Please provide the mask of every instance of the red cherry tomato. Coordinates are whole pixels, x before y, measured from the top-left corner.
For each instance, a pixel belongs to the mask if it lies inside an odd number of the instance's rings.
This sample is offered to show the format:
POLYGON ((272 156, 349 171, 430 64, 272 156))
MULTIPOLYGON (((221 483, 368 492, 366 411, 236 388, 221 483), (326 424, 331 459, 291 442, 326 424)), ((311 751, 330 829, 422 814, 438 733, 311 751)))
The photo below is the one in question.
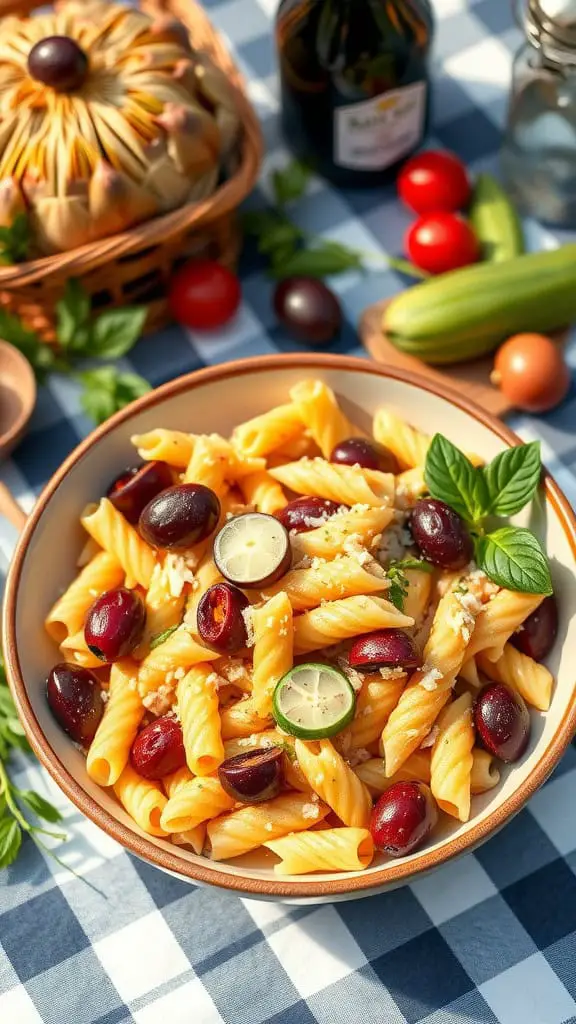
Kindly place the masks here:
POLYGON ((405 164, 399 175, 397 183, 399 195, 405 204, 417 213, 421 214, 430 212, 445 211, 451 212, 466 207, 471 195, 471 188, 465 166, 456 156, 448 152, 429 151, 415 156, 405 164))
POLYGON ((421 216, 408 231, 405 240, 407 253, 412 262, 421 269, 433 274, 439 274, 475 263, 480 256, 480 247, 475 234, 466 221, 457 214, 441 212, 421 216))
POLYGON ((204 260, 186 263, 173 277, 169 291, 169 302, 172 313, 178 322, 188 327, 196 329, 215 329, 227 323, 237 312, 241 299, 241 290, 239 281, 231 271, 214 261, 204 260))

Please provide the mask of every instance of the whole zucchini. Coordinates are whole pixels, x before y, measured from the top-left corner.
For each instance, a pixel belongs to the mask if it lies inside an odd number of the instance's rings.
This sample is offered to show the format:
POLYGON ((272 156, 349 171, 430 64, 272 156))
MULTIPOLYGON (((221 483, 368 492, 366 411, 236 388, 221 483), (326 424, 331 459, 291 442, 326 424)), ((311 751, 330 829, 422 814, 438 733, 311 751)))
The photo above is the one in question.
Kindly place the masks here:
POLYGON ((383 331, 396 347, 429 363, 443 364, 469 360, 490 352, 509 336, 521 332, 546 332, 566 326, 576 319, 576 242, 551 251, 522 255, 502 263, 482 263, 433 278, 412 287, 392 300, 387 307, 383 319, 383 331))

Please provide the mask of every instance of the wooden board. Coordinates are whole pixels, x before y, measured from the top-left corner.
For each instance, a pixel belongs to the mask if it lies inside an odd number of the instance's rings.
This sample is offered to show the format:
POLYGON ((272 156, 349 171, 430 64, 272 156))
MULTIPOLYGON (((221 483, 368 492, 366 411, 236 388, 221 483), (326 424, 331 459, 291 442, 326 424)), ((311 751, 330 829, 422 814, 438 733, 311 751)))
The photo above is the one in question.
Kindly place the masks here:
MULTIPOLYGON (((469 362, 438 367, 433 367, 414 357, 401 352, 387 339, 382 330, 382 321, 385 309, 390 300, 384 300, 367 308, 361 316, 359 330, 362 343, 374 360, 398 369, 405 369, 437 382, 455 389, 497 417, 503 417, 514 408, 506 397, 490 383, 490 374, 493 366, 494 354, 469 362)), ((561 345, 566 339, 566 331, 555 335, 561 345)))

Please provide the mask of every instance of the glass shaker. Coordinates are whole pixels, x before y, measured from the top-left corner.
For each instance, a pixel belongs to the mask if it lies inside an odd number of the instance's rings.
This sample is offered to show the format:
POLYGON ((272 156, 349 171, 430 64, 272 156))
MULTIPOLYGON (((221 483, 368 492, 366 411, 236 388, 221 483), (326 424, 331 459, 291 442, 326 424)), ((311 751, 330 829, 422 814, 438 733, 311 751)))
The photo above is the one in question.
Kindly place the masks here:
POLYGON ((576 228, 576 0, 516 0, 517 13, 528 40, 515 57, 507 126, 502 153, 502 170, 505 182, 512 198, 523 212, 551 225, 576 228))

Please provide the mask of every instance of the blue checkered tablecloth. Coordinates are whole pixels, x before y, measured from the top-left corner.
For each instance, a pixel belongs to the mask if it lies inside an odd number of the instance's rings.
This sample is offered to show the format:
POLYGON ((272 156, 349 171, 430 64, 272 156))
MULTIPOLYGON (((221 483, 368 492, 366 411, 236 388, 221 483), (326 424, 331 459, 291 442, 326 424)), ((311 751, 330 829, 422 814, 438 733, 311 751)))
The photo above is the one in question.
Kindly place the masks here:
MULTIPOLYGON (((506 829, 482 848, 430 876, 387 895, 334 906, 294 908, 250 900, 184 884, 133 858, 79 815, 31 758, 18 761, 18 783, 45 793, 63 811, 69 838, 57 851, 75 875, 54 863, 26 840, 16 865, 0 874, 0 1024, 339 1024, 576 1024, 576 750, 571 747, 552 779, 506 829)), ((434 0, 439 20, 436 56, 434 134, 429 143, 455 149, 475 171, 496 169, 513 53, 519 42, 506 0, 434 0)), ((174 328, 139 342, 128 364, 156 384, 208 364, 298 348, 275 322, 270 306, 271 287, 254 252, 247 250, 242 264, 244 303, 236 323, 213 337, 174 328)), ((277 123, 277 95, 270 23, 277 0, 205 0, 205 5, 234 50, 249 83, 249 92, 262 120, 267 149, 264 173, 286 161, 277 123)), ((0 474, 27 510, 55 468, 91 427, 81 412, 75 383, 55 376, 41 392, 29 434, 0 474)), ((407 217, 396 202, 393 189, 365 192, 337 191, 316 180, 310 195, 291 211, 307 228, 375 253, 399 253, 407 217)), ((541 438, 546 462, 573 501, 576 496, 576 389, 562 408, 543 418, 516 417, 511 424, 526 438, 541 438)), ((380 266, 368 274, 350 273, 334 280, 346 313, 346 326, 333 351, 361 354, 354 326, 364 306, 401 288, 402 280, 380 266)), ((16 538, 8 525, 0 524, 0 569, 5 570, 16 538)), ((559 238, 532 223, 527 226, 532 246, 551 247, 559 238)), ((252 202, 264 202, 264 184, 252 202)), ((568 356, 576 368, 575 343, 568 356)))

